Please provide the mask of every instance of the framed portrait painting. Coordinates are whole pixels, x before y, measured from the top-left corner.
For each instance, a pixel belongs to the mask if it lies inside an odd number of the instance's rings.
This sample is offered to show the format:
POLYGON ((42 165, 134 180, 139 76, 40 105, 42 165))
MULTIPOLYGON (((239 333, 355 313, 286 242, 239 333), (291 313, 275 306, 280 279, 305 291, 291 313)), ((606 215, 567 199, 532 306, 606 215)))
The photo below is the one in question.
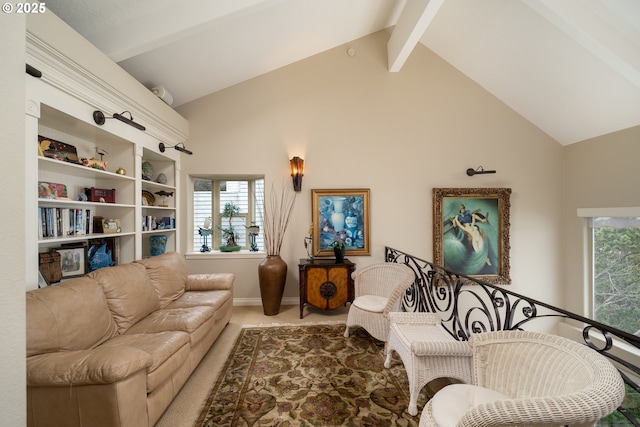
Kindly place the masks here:
POLYGON ((370 254, 369 204, 370 189, 312 189, 312 196, 313 252, 314 256, 329 256, 333 254, 333 242, 342 241, 346 244, 346 255, 352 255, 357 256, 370 254))
POLYGON ((86 246, 73 247, 65 247, 57 248, 56 250, 59 254, 60 252, 61 262, 62 278, 69 277, 81 276, 87 273, 86 266, 86 246))
POLYGON ((493 284, 511 284, 509 254, 510 200, 511 188, 433 188, 434 204, 434 263, 450 271, 469 276, 493 284))

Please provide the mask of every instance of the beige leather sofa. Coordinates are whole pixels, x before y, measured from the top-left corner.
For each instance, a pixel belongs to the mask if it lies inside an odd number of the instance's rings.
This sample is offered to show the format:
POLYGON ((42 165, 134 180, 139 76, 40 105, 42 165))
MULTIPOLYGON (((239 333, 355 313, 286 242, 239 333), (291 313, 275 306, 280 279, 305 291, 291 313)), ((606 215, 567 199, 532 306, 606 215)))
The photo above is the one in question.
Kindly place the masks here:
POLYGON ((171 402, 230 319, 232 311, 232 289, 234 278, 232 274, 188 275, 183 255, 174 252, 126 264, 97 270, 84 277, 66 281, 59 285, 27 292, 26 299, 27 331, 27 402, 29 427, 134 427, 153 426, 171 402))

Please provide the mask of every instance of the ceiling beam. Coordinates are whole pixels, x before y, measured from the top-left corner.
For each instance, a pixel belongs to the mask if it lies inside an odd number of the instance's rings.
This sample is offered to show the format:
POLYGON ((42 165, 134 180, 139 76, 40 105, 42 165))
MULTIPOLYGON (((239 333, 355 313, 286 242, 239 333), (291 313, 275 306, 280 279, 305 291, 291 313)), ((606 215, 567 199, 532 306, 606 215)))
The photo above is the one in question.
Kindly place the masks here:
POLYGON ((400 15, 387 45, 388 53, 388 64, 390 72, 398 72, 404 64, 444 2, 444 0, 411 0, 406 2, 405 6, 400 15))
POLYGON ((608 19, 608 10, 603 6, 607 3, 593 2, 588 5, 582 2, 561 2, 545 0, 524 0, 525 4, 542 16, 594 55, 611 67, 618 73, 636 86, 640 88, 640 59, 637 46, 638 41, 628 36, 632 31, 626 31, 624 20, 617 19, 608 19))
MULTIPOLYGON (((118 24, 115 28, 110 28, 104 31, 87 35, 88 39, 115 62, 120 62, 173 42, 180 40, 198 33, 207 28, 225 23, 240 16, 257 12, 283 2, 283 0, 234 0, 233 2, 204 0, 184 0, 157 10, 153 13, 138 16, 118 24)), ((206 40, 202 44, 206 49, 206 40)))

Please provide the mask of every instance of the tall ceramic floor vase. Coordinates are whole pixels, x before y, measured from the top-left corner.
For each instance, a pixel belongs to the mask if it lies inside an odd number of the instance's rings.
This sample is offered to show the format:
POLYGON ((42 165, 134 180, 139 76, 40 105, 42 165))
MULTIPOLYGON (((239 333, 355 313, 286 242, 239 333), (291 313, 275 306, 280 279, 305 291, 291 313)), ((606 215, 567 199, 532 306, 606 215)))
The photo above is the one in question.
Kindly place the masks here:
POLYGON ((259 282, 264 314, 270 316, 279 314, 280 308, 285 286, 287 273, 287 264, 277 255, 268 256, 258 265, 259 282))

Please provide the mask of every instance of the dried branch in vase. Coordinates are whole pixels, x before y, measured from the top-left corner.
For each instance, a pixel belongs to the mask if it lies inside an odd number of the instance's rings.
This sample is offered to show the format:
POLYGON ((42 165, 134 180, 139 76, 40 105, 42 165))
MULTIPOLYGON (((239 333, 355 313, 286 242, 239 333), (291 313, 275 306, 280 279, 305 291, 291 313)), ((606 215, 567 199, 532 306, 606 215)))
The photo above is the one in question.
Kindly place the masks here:
POLYGON ((295 198, 296 194, 291 189, 286 190, 287 187, 283 185, 279 194, 275 190, 273 184, 272 186, 268 201, 265 199, 264 214, 264 232, 265 250, 268 256, 280 255, 281 248, 286 230, 288 226, 295 202, 295 198))

